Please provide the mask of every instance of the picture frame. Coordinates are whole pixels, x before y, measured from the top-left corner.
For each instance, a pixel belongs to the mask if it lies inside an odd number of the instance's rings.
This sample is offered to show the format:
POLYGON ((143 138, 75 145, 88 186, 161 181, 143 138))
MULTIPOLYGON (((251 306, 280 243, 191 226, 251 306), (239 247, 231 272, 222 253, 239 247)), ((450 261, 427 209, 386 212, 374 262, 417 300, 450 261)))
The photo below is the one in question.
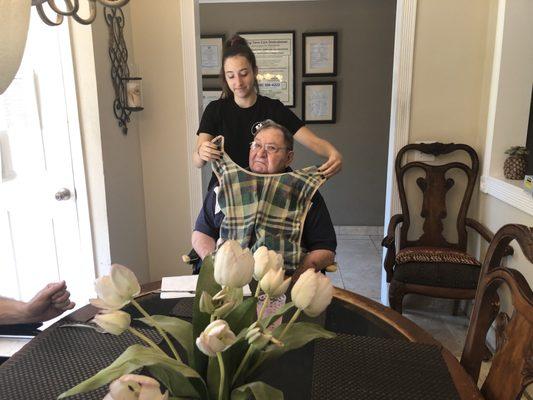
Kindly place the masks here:
POLYGON ((216 35, 201 35, 200 43, 201 63, 202 78, 218 78, 219 76, 222 63, 222 53, 225 40, 225 34, 218 34, 216 35))
POLYGON ((337 75, 337 32, 325 32, 321 33, 302 33, 302 58, 303 77, 329 77, 337 75))
POLYGON ((202 113, 204 112, 207 106, 211 101, 218 100, 220 97, 222 93, 222 89, 218 88, 204 88, 202 92, 202 113))
POLYGON ((258 82, 261 94, 271 98, 280 100, 283 104, 289 107, 295 107, 296 103, 295 78, 295 31, 269 31, 267 32, 237 32, 240 36, 247 40, 250 47, 255 54, 258 67, 258 82))
POLYGON ((336 82, 331 81, 323 82, 302 82, 302 120, 306 123, 313 123, 317 124, 334 123, 336 122, 336 82))

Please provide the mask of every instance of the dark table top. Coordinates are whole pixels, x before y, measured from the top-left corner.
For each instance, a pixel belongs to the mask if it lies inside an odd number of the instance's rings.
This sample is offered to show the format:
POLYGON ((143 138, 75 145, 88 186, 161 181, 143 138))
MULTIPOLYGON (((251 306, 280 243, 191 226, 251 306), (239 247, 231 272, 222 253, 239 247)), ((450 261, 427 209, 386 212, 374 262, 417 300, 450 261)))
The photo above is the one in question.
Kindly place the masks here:
MULTIPOLYGON (((286 399, 363 399, 367 400, 396 399, 482 399, 476 387, 454 357, 427 333, 410 321, 390 309, 363 297, 341 289, 335 289, 334 299, 324 314, 312 320, 339 334, 335 339, 314 341, 303 348, 285 354, 261 374, 260 379, 283 390, 286 399)), ((85 322, 94 316, 97 310, 89 305, 64 318, 39 335, 0 368, 0 400, 52 399, 107 366, 132 344, 139 340, 127 332, 119 337, 83 329, 60 329, 61 325, 75 321, 85 322)), ((139 299, 148 312, 188 318, 192 315, 192 299, 177 299, 161 300, 157 294, 148 294, 139 299)), ((105 387, 92 392, 71 397, 73 399, 102 399, 107 391, 105 387)), ((151 328, 143 328, 143 332, 156 341, 162 340, 151 328)), ((129 309, 133 317, 137 317, 135 310, 129 309)), ((158 284, 154 284, 144 289, 154 289, 158 284)))

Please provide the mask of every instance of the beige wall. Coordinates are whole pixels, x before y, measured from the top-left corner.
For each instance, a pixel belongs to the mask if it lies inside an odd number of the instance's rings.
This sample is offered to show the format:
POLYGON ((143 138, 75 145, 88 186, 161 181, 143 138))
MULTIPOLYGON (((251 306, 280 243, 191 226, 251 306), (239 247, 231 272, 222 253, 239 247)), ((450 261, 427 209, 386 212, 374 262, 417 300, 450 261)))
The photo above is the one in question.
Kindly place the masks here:
POLYGON ((138 124, 142 158, 148 251, 150 263, 150 276, 151 280, 160 279, 162 276, 190 272, 189 268, 182 263, 181 255, 188 252, 191 247, 190 237, 191 231, 189 209, 187 162, 187 146, 186 135, 193 133, 185 131, 185 106, 182 61, 180 6, 179 1, 166 1, 163 6, 155 7, 153 1, 147 0, 130 1, 133 48, 136 63, 141 67, 143 78, 144 110, 138 116, 138 124))
MULTIPOLYGON (((482 163, 486 136, 489 98, 497 7, 497 0, 453 0, 445 1, 419 0, 418 5, 414 63, 410 137, 408 142, 425 141, 461 142, 471 145, 477 152, 482 163)), ((503 225, 509 223, 521 223, 529 226, 533 226, 533 217, 489 195, 479 194, 473 200, 469 215, 477 218, 495 232, 503 225)), ((515 243, 516 255, 508 260, 508 264, 520 270, 533 285, 533 272, 515 243)), ((450 207, 454 208, 454 202, 451 198, 450 207)), ((485 246, 481 246, 481 250, 485 250, 485 246)), ((531 41, 524 37, 525 42, 531 41)))
MULTIPOLYGON (((115 98, 114 90, 111 78, 111 64, 108 51, 109 45, 108 29, 104 18, 103 7, 98 6, 98 17, 93 24, 93 37, 97 84, 100 127, 108 219, 111 262, 127 265, 134 271, 141 282, 149 281, 145 218, 144 195, 138 124, 136 114, 132 115, 127 135, 123 134, 113 111, 113 102, 115 98)), ((128 49, 132 48, 129 10, 127 5, 124 9, 126 24, 124 33, 128 49)), ((133 55, 130 51, 128 62, 134 62, 133 55)))

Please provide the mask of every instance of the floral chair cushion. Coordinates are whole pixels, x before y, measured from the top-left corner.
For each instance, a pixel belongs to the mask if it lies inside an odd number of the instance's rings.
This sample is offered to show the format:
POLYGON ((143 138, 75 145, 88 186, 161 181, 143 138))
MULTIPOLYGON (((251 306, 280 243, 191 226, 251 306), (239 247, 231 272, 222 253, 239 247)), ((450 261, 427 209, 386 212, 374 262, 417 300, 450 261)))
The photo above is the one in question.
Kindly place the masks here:
POLYGON ((459 251, 446 248, 426 247, 411 247, 400 250, 396 256, 396 265, 411 263, 445 263, 462 264, 476 266, 481 266, 480 262, 473 257, 464 252, 459 251))

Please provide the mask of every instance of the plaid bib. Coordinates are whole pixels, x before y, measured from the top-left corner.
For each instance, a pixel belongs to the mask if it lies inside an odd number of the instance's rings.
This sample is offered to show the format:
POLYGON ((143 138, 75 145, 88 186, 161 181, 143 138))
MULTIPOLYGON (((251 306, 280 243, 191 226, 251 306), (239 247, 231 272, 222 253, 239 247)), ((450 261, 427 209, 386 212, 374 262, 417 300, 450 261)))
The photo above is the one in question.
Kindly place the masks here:
MULTIPOLYGON (((299 265, 302 254, 300 243, 302 237, 305 218, 312 204, 311 199, 320 186, 326 181, 315 166, 285 173, 264 175, 251 172, 234 163, 224 151, 221 160, 213 161, 212 168, 220 183, 220 189, 217 197, 221 209, 225 216, 220 227, 220 237, 222 241, 230 239, 238 241, 242 247, 249 247, 253 252, 262 245, 283 255, 286 269, 295 270, 299 265)), ((219 136, 216 142, 223 152, 223 137, 219 136)))

